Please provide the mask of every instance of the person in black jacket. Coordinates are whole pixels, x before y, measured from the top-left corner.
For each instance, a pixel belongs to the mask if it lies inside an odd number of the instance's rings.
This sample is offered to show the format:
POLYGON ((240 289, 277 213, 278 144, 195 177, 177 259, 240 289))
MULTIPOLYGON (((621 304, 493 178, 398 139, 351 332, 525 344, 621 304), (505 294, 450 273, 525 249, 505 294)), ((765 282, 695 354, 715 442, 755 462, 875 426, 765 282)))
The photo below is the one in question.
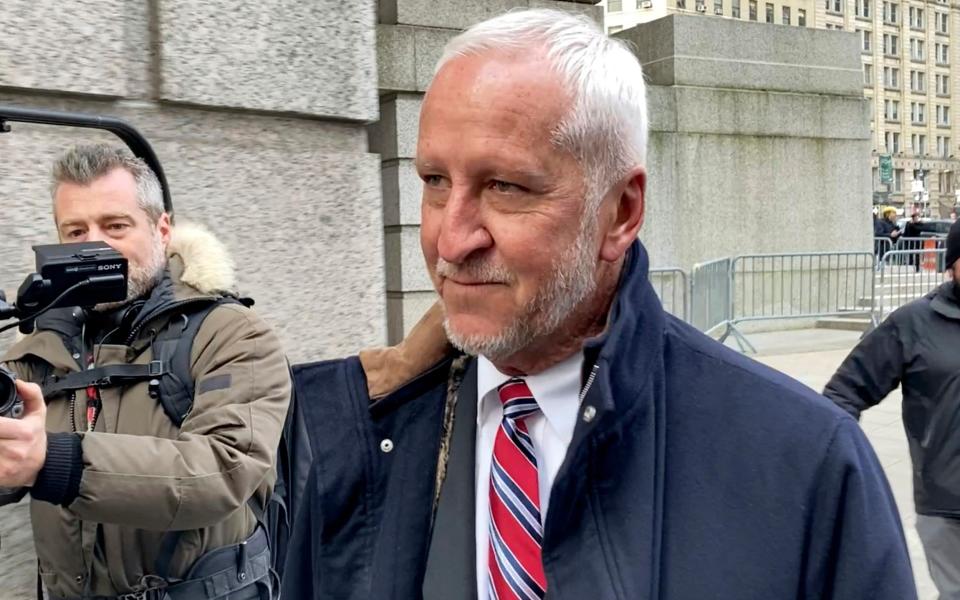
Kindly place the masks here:
POLYGON ((856 418, 866 409, 878 403, 900 384, 903 389, 903 417, 914 470, 914 494, 918 531, 926 552, 930 572, 943 600, 960 600, 960 222, 954 222, 948 234, 945 262, 948 280, 932 293, 897 310, 855 347, 826 386, 824 394, 856 418))

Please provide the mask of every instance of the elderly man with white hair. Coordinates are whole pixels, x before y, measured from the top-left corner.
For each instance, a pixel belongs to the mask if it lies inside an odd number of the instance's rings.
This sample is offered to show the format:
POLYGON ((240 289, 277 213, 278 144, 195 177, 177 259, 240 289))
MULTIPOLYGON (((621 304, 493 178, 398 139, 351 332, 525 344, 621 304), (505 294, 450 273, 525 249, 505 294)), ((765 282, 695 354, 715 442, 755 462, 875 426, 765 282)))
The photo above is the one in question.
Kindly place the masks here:
POLYGON ((906 599, 916 597, 907 552, 893 499, 872 449, 853 419, 801 384, 737 355, 665 313, 648 281, 648 257, 637 238, 645 208, 647 122, 645 86, 637 58, 586 19, 544 9, 509 13, 476 25, 449 42, 422 105, 416 165, 423 184, 421 244, 440 301, 401 344, 341 360, 300 366, 294 371, 316 452, 287 565, 284 595, 291 598, 670 599, 906 599))

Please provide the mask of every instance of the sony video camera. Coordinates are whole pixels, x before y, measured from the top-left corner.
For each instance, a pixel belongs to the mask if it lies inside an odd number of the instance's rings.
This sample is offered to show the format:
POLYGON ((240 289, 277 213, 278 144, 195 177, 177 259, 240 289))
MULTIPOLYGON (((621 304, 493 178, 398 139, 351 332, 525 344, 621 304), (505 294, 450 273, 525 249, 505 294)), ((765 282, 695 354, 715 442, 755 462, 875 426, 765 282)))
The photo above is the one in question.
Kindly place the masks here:
MULTIPOLYGON (((33 246, 36 259, 36 272, 29 275, 19 287, 15 305, 8 304, 0 291, 0 319, 18 318, 17 323, 0 329, 0 332, 18 325, 22 334, 33 332, 37 317, 51 309, 61 307, 91 307, 97 304, 124 301, 127 295, 128 262, 119 252, 103 242, 77 243, 33 246)), ((0 416, 17 418, 22 415, 23 405, 16 393, 14 375, 0 364, 0 416)))

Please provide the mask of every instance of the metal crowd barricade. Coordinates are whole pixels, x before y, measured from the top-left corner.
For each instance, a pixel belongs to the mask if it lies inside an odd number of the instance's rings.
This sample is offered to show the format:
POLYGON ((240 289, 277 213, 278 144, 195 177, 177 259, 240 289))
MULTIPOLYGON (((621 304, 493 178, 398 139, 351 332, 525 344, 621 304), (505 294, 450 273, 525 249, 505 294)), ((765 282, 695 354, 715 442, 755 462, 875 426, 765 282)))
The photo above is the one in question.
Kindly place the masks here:
POLYGON ((893 249, 893 242, 890 237, 883 236, 885 237, 874 237, 874 253, 877 258, 877 264, 887 252, 893 249))
POLYGON ((659 268, 650 270, 649 279, 662 303, 664 309, 681 320, 687 321, 689 316, 688 277, 686 272, 678 268, 659 268))
POLYGON ((885 254, 880 264, 879 278, 876 289, 877 300, 875 304, 874 321, 878 322, 898 307, 924 296, 942 283, 946 250, 942 245, 938 248, 927 248, 915 250, 894 250, 885 254))
POLYGON ((730 317, 730 275, 731 258, 722 258, 708 262, 696 264, 691 273, 690 323, 701 331, 709 334, 721 327, 725 327, 730 317))
POLYGON ((874 294, 874 254, 870 252, 826 252, 746 255, 734 257, 730 265, 729 301, 730 315, 726 330, 720 340, 733 335, 742 351, 756 351, 736 325, 743 323, 766 320, 809 319, 860 314, 873 318, 874 294))
POLYGON ((946 236, 928 236, 924 237, 914 237, 910 238, 900 237, 892 247, 888 250, 905 251, 916 251, 930 249, 936 249, 945 248, 946 236))

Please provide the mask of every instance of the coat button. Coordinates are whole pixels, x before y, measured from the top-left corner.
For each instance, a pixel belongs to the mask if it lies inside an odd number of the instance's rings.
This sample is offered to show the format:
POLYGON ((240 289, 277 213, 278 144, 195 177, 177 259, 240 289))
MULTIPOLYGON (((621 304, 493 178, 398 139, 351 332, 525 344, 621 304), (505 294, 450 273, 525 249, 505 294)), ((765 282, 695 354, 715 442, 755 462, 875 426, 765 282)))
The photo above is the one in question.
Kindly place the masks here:
POLYGON ((77 575, 75 578, 76 583, 78 583, 78 584, 83 582, 85 578, 85 576, 81 574, 82 575, 77 575))
POLYGON ((385 453, 390 453, 394 448, 394 443, 388 438, 381 440, 380 447, 381 451, 385 453))
POLYGON ((584 422, 589 423, 595 418, 596 414, 596 409, 593 405, 589 405, 584 408, 582 417, 584 422))

